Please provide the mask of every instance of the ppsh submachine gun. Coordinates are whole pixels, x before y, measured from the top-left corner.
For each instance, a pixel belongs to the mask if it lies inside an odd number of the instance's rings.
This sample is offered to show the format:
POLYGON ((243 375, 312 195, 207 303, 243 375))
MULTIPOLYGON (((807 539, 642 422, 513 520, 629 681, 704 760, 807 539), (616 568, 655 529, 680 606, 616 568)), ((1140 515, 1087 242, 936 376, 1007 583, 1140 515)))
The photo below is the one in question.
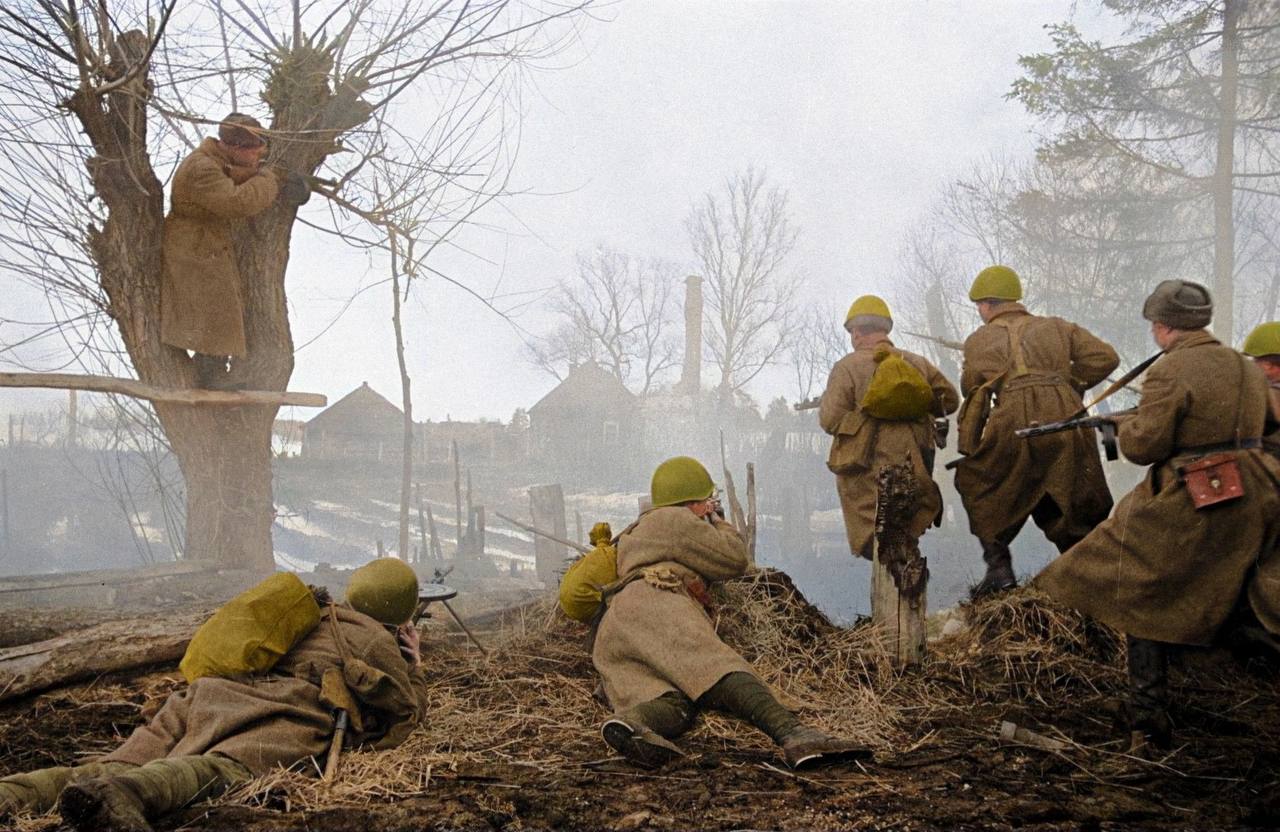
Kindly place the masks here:
POLYGON ((1086 416, 1035 425, 1014 431, 1016 437, 1027 439, 1078 429, 1093 429, 1099 432, 1106 459, 1113 462, 1119 458, 1116 436, 1116 418, 1137 412, 1135 408, 1109 414, 1093 416, 1086 416))

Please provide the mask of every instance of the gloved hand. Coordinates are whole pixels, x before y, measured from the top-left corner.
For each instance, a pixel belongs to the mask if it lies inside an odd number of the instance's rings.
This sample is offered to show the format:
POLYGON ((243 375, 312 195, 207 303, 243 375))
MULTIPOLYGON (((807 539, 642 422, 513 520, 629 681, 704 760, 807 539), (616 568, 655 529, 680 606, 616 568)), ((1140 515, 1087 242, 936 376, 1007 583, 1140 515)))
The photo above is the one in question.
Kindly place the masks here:
POLYGON ((287 204, 299 206, 306 204, 310 200, 311 190, 306 177, 291 171, 286 173, 279 191, 279 198, 287 204))

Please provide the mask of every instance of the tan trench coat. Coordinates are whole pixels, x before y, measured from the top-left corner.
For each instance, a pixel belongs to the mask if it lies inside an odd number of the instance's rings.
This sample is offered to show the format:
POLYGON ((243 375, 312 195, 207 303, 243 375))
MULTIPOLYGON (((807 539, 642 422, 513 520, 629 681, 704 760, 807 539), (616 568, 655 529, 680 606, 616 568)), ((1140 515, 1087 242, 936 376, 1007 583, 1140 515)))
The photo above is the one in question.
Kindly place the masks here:
POLYGON ((240 356, 246 353, 243 289, 231 239, 245 218, 258 214, 272 204, 278 192, 278 178, 264 169, 260 172, 232 166, 219 149, 217 141, 209 137, 178 166, 173 179, 171 209, 165 221, 163 236, 164 274, 161 289, 161 338, 167 345, 215 356, 240 356))
MULTIPOLYGON (((819 407, 819 422, 824 431, 834 436, 841 432, 854 436, 855 454, 864 460, 855 473, 835 475, 850 551, 856 556, 871 559, 877 500, 876 473, 882 465, 910 462, 917 481, 923 486, 920 505, 908 530, 918 538, 942 515, 941 491, 931 477, 936 446, 932 421, 929 417, 916 422, 882 420, 862 414, 859 404, 866 392, 877 365, 874 359, 875 344, 852 351, 833 366, 819 407)), ((919 370, 935 394, 935 417, 948 415, 956 411, 959 401, 955 388, 935 366, 922 356, 895 347, 893 351, 919 370)), ((882 342, 892 345, 887 336, 882 342)))
POLYGON ((396 639, 378 621, 345 607, 335 607, 342 646, 335 637, 328 609, 317 627, 278 663, 269 676, 239 680, 206 676, 170 696, 156 716, 102 760, 140 764, 160 758, 215 753, 230 757, 258 775, 314 757, 322 758, 328 748, 335 724, 329 706, 321 701, 319 684, 325 668, 343 666, 345 683, 360 705, 365 734, 349 736, 353 744, 368 743, 376 747, 390 747, 402 742, 419 722, 423 706, 419 699, 421 670, 411 670, 400 653, 396 639))
POLYGON ((1246 496, 1196 511, 1176 470, 1198 456, 1190 448, 1233 441, 1237 425, 1243 438, 1259 438, 1267 415, 1267 387, 1259 369, 1204 331, 1183 338, 1148 371, 1137 414, 1118 423, 1120 449, 1132 462, 1151 465, 1143 482, 1121 500, 1113 515, 1076 546, 1050 564, 1035 581, 1055 599, 1131 635, 1156 641, 1195 645, 1209 644, 1245 590, 1262 624, 1280 635, 1280 557, 1275 550, 1280 530, 1280 463, 1260 449, 1235 451, 1246 496))
POLYGON ((1272 414, 1276 427, 1264 436, 1264 447, 1274 456, 1280 459, 1280 383, 1271 383, 1269 392, 1272 414))
POLYGON ((1080 539, 1107 516, 1113 504, 1103 473, 1097 438, 1093 431, 1069 431, 1026 440, 1015 437, 1013 431, 1030 425, 1069 418, 1082 407, 1081 393, 1103 380, 1120 363, 1115 349, 1080 326, 1059 318, 1030 315, 1021 304, 1013 303, 965 340, 961 389, 966 398, 976 394, 980 386, 1007 372, 976 451, 959 462, 954 481, 969 517, 971 532, 982 541, 1010 540, 1046 496, 1058 509, 1033 518, 1060 551, 1080 539), (1025 373, 1018 370, 1011 347, 1012 332, 1019 332, 1025 373))
MULTIPOLYGON (((658 588, 641 577, 631 581, 612 598, 596 632, 592 658, 610 703, 617 713, 677 689, 695 701, 724 676, 735 671, 753 672, 749 664, 717 636, 713 622, 701 604, 681 589, 658 588)), ((643 569, 711 582, 742 575, 749 564, 745 542, 731 526, 717 518, 714 523, 699 519, 687 507, 675 506, 649 510, 620 537, 616 550, 619 579, 643 569)))

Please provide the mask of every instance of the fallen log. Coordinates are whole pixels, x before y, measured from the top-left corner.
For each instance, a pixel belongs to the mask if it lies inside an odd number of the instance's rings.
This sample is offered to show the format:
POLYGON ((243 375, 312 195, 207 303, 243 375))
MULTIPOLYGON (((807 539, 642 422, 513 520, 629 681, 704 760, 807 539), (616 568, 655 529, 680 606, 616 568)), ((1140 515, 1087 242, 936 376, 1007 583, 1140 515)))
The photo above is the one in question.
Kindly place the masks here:
POLYGON ((105 674, 160 664, 176 664, 183 654, 195 630, 210 614, 210 610, 167 616, 156 616, 108 622, 42 641, 0 650, 0 702, 6 701, 105 674))

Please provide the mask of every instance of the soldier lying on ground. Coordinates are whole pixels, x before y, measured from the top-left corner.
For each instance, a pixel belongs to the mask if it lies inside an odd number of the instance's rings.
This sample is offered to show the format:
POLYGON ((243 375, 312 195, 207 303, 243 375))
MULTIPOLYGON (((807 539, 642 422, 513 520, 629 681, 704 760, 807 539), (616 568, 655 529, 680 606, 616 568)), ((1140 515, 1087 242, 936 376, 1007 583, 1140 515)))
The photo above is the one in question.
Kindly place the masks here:
POLYGON ((303 766, 315 771, 313 758, 323 760, 334 732, 334 708, 344 703, 333 703, 320 685, 326 670, 337 667, 355 705, 346 739, 351 746, 393 747, 406 739, 420 719, 418 633, 409 621, 417 605, 418 581, 411 568, 396 559, 377 559, 352 573, 345 605, 327 605, 318 624, 264 676, 233 679, 205 675, 171 696, 151 721, 135 730, 122 746, 94 762, 74 767, 49 768, 0 779, 0 815, 45 812, 58 805, 64 820, 78 830, 140 832, 152 829, 148 822, 197 800, 215 797, 233 786, 281 767, 303 766))
POLYGON ((711 478, 704 467, 691 457, 675 457, 659 465, 652 478, 652 508, 620 535, 617 545, 617 581, 605 591, 606 608, 595 635, 592 657, 615 715, 601 727, 605 742, 629 760, 645 767, 656 767, 684 753, 671 741, 690 728, 700 708, 714 708, 742 718, 769 735, 781 748, 788 764, 795 767, 829 756, 858 754, 866 751, 806 726, 777 700, 744 659, 719 639, 707 610, 707 584, 744 574, 748 564, 746 545, 737 532, 722 518, 711 478))
POLYGON ((1128 727, 1162 748, 1172 741, 1166 691, 1167 660, 1170 645, 1209 645, 1226 632, 1229 621, 1252 615, 1271 634, 1280 636, 1280 464, 1261 449, 1261 437, 1270 419, 1267 384, 1254 364, 1206 332, 1212 308, 1208 291, 1201 285, 1172 279, 1161 283, 1144 304, 1143 315, 1152 322, 1153 338, 1166 354, 1149 369, 1136 413, 1116 418, 1120 449, 1133 463, 1150 465, 1145 479, 1123 498, 1110 518, 1050 565, 1035 580, 1055 598, 1127 634, 1130 691, 1128 727))

